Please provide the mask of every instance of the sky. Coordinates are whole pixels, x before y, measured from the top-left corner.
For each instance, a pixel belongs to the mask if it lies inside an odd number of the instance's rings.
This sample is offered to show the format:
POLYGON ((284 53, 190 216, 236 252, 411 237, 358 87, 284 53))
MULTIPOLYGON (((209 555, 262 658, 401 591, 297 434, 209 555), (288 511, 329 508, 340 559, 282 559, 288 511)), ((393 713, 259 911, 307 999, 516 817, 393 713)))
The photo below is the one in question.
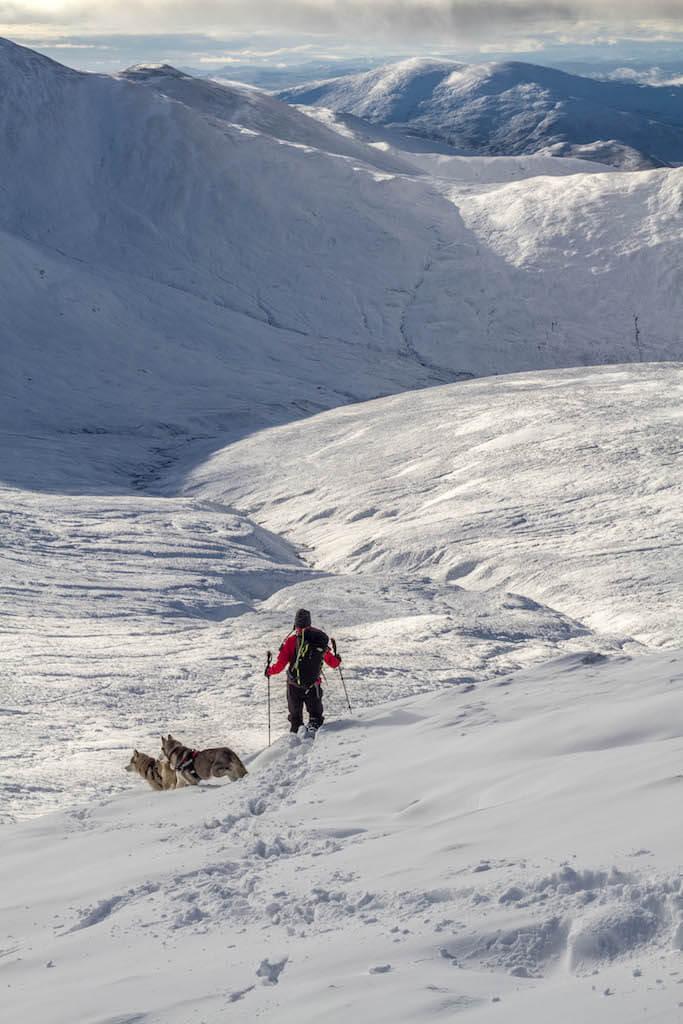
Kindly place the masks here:
POLYGON ((111 70, 137 61, 167 61, 209 69, 213 66, 249 63, 274 66, 311 61, 345 62, 360 58, 372 64, 388 56, 428 53, 459 57, 538 54, 540 64, 544 55, 562 51, 568 58, 586 52, 619 60, 643 52, 651 62, 683 56, 683 0, 114 0, 0 0, 0 35, 45 52, 70 65, 91 70, 111 70))

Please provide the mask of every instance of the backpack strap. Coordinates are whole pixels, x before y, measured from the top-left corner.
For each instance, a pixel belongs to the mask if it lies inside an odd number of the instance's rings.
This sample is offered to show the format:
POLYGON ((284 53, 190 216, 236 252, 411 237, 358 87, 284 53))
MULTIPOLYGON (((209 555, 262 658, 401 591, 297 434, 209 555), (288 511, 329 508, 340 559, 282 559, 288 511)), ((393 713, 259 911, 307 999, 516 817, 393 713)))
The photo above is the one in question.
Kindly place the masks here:
POLYGON ((307 654, 309 646, 305 638, 306 627, 301 629, 301 633, 297 639, 297 647, 296 656, 292 666, 292 674, 294 675, 297 685, 301 686, 300 673, 300 661, 307 654))

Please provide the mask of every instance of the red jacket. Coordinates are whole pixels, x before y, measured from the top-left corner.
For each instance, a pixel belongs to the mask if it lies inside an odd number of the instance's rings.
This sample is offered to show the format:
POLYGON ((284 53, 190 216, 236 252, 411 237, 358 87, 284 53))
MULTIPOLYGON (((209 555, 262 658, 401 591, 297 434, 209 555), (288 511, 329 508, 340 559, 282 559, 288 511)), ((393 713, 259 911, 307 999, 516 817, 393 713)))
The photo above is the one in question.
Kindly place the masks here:
MULTIPOLYGON (((301 630, 297 628, 296 632, 289 636, 281 646, 277 659, 267 670, 267 675, 272 676, 280 673, 291 662, 295 659, 297 638, 300 634, 301 630)), ((336 655, 328 648, 324 655, 324 661, 331 668, 337 668, 341 663, 341 658, 336 655)))

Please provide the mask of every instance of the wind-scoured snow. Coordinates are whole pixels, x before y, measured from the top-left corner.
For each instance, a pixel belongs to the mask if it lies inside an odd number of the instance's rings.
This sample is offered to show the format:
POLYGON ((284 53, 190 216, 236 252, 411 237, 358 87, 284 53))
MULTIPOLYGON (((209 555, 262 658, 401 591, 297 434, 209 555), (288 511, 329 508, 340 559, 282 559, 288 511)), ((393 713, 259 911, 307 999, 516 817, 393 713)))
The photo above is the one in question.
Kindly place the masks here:
POLYGON ((677 164, 683 160, 683 116, 681 112, 682 87, 674 85, 666 88, 586 78, 550 68, 518 62, 467 65, 449 61, 415 58, 362 73, 296 86, 278 94, 291 103, 323 106, 380 124, 400 126, 424 137, 437 139, 471 153, 502 155, 543 152, 553 155, 583 157, 628 169, 677 164))

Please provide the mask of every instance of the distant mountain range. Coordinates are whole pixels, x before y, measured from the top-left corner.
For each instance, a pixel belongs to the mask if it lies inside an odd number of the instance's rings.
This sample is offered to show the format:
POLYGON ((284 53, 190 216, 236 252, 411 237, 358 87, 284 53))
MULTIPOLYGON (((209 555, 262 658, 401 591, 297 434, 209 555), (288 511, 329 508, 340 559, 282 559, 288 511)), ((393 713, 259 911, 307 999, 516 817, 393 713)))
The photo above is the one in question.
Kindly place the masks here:
POLYGON ((461 152, 494 155, 514 155, 531 153, 588 158, 625 169, 640 169, 683 164, 683 86, 657 87, 622 81, 600 81, 541 66, 515 62, 468 65, 447 61, 412 59, 356 75, 350 75, 288 89, 278 95, 291 103, 326 107, 379 124, 396 126, 420 135, 445 141, 461 152))
POLYGON ((213 68, 207 73, 206 69, 184 69, 193 75, 223 81, 238 81, 271 91, 275 91, 318 80, 366 72, 378 64, 378 60, 332 61, 311 61, 295 64, 282 65, 252 64, 239 62, 231 63, 213 68))

